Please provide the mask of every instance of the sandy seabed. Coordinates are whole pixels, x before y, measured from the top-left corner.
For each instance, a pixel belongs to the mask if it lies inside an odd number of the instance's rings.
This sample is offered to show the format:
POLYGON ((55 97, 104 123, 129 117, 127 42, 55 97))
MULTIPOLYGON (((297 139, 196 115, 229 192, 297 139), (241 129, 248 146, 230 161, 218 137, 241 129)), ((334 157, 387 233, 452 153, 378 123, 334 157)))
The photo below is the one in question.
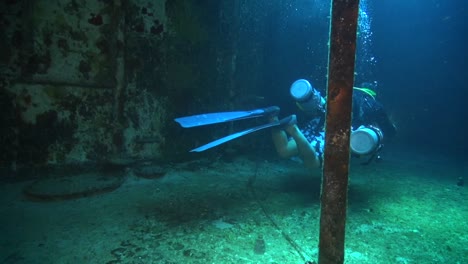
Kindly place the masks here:
MULTIPOLYGON (((114 191, 77 199, 48 202, 33 201, 24 197, 23 190, 32 182, 3 183, 0 187, 1 211, 0 263, 200 263, 258 263, 301 264, 308 260, 317 260, 318 250, 320 203, 320 171, 309 172, 296 162, 275 159, 267 160, 244 156, 240 156, 229 162, 205 160, 170 166, 164 178, 148 179, 135 176, 131 169, 126 170, 124 183, 114 191)), ((386 152, 381 162, 364 167, 355 162, 351 165, 345 263, 402 263, 468 263, 468 197, 467 186, 456 186, 457 177, 467 177, 468 165, 447 157, 429 156, 425 153, 401 151, 395 149, 386 152)))

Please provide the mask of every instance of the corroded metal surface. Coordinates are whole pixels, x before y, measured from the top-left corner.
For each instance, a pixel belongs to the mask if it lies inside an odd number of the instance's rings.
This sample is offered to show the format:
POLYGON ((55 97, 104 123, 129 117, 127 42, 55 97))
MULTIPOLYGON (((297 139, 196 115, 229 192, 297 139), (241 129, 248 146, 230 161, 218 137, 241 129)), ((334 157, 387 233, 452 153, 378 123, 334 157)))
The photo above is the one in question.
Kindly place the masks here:
MULTIPOLYGON (((1 141, 6 147, 1 156, 2 166, 10 164, 34 165, 71 163, 91 161, 99 162, 112 157, 113 153, 121 151, 130 156, 143 157, 147 156, 156 157, 161 155, 161 149, 164 143, 163 131, 168 100, 150 91, 155 88, 136 84, 150 75, 136 76, 135 57, 150 44, 160 41, 167 29, 168 19, 166 15, 165 1, 90 1, 82 2, 54 0, 31 2, 17 1, 7 1, 0 3, 0 23, 4 26, 0 46, 4 48, 0 55, 0 103, 9 110, 1 120, 3 126, 10 129, 1 131, 1 141), (150 136, 159 140, 143 144, 134 139, 150 136), (145 38, 145 43, 137 46, 131 44, 145 38)), ((138 60, 148 60, 154 69, 162 63, 142 56, 138 60)), ((160 45, 152 45, 157 51, 152 54, 161 54, 160 45)))
POLYGON ((349 140, 351 124, 351 115, 356 39, 356 35, 359 1, 339 0, 333 0, 332 5, 331 28, 330 36, 329 73, 328 85, 327 108, 326 135, 322 188, 321 207, 319 253, 319 264, 338 263, 344 263, 344 245, 347 198, 349 157, 349 140))
POLYGON ((101 1, 38 0, 34 1, 0 1, 0 37, 0 101, 3 111, 1 116, 0 145, 4 146, 4 151, 0 152, 0 167, 10 167, 15 171, 16 165, 37 165, 146 159, 182 159, 197 142, 213 137, 214 133, 223 134, 228 131, 217 130, 181 132, 172 121, 174 117, 197 113, 235 108, 244 109, 249 97, 261 100, 255 103, 264 105, 264 95, 258 93, 264 85, 263 76, 265 76, 263 40, 268 34, 268 23, 258 23, 266 20, 270 11, 274 9, 270 1, 203 1, 199 3, 189 0, 123 0, 101 1))

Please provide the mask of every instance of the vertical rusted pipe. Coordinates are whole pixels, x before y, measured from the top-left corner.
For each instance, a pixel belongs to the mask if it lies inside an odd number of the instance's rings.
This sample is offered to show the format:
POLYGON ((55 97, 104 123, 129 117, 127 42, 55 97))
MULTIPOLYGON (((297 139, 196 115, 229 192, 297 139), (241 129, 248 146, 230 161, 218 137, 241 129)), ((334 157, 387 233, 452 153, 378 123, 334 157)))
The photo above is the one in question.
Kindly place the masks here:
POLYGON ((325 145, 321 201, 320 232, 319 243, 319 264, 332 264, 343 263, 344 259, 345 226, 346 218, 349 157, 349 151, 354 73, 356 42, 356 36, 359 6, 359 0, 332 0, 331 13, 328 77, 327 104, 325 145))
POLYGON ((125 14, 126 0, 113 0, 112 27, 112 29, 115 34, 115 43, 113 46, 112 55, 115 56, 115 71, 114 75, 115 83, 113 109, 113 114, 115 127, 113 136, 116 149, 118 152, 122 151, 123 145, 123 115, 125 104, 125 92, 127 84, 126 80, 125 63, 125 14))

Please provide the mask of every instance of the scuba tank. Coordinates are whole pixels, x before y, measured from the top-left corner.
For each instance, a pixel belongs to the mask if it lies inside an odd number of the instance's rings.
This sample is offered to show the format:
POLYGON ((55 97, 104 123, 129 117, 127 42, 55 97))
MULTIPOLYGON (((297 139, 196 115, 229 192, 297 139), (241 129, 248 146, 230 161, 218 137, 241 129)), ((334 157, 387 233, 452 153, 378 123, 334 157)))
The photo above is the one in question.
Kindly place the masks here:
POLYGON ((322 114, 325 110, 324 105, 325 107, 325 100, 320 94, 320 92, 313 88, 310 82, 304 79, 299 79, 292 84, 290 88, 290 94, 295 101, 297 106, 309 116, 313 116, 318 114, 322 114))

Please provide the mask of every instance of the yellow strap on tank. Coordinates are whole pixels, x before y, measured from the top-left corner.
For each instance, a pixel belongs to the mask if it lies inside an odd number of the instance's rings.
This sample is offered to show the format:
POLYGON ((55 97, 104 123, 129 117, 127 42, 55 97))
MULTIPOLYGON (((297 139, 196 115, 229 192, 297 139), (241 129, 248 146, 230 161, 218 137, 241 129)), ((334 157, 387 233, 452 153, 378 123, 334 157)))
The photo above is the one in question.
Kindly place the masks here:
POLYGON ((375 100, 375 96, 377 95, 376 92, 369 88, 363 88, 357 87, 353 87, 354 89, 359 90, 363 92, 364 92, 370 96, 375 100))

